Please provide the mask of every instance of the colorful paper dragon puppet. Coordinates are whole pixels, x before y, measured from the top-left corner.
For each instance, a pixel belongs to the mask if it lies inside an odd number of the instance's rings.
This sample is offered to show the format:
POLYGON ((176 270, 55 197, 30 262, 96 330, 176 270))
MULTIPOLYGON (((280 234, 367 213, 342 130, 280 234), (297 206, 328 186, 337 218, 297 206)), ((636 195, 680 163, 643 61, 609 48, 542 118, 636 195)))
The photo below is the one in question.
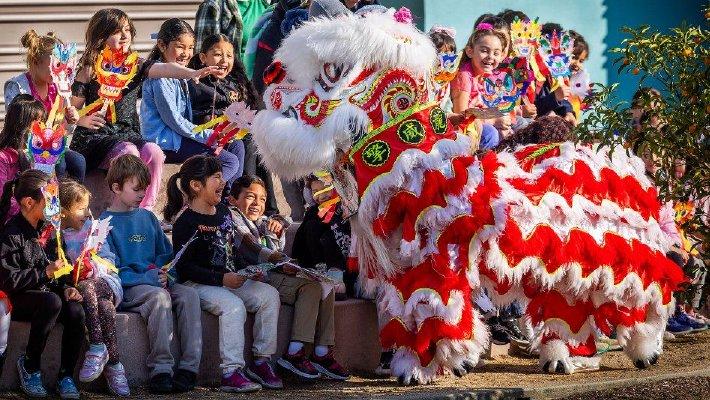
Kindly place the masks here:
POLYGON ((87 225, 85 234, 86 238, 73 266, 72 275, 74 285, 82 280, 96 276, 97 273, 95 265, 108 271, 118 273, 116 267, 109 261, 98 255, 101 248, 105 243, 111 228, 110 221, 112 217, 110 215, 107 219, 93 220, 87 225))
POLYGON ((50 68, 53 81, 57 87, 58 93, 65 101, 67 105, 70 104, 71 92, 71 87, 77 72, 77 52, 75 43, 66 44, 56 43, 50 58, 50 68))
MULTIPOLYGON (((46 122, 37 121, 33 123, 26 147, 26 152, 33 169, 39 170, 49 175, 51 180, 41 189, 45 199, 45 207, 44 212, 45 220, 49 222, 48 228, 53 229, 58 245, 58 252, 59 258, 66 266, 54 275, 58 277, 71 271, 71 267, 66 260, 60 241, 61 209, 58 196, 59 186, 55 171, 56 165, 65 155, 67 140, 65 127, 62 123, 64 105, 61 97, 57 96, 50 111, 46 122)), ((48 231, 42 236, 46 236, 52 233, 48 231)))
POLYGON ((251 125, 256 113, 256 111, 250 109, 245 103, 240 101, 232 104, 225 110, 223 115, 212 120, 204 124, 197 126, 192 131, 196 133, 210 128, 215 127, 212 133, 206 143, 208 147, 216 146, 215 154, 218 154, 224 146, 233 141, 243 139, 249 132, 251 125))
POLYGON ((482 89, 480 93, 480 97, 483 104, 489 108, 496 108, 503 112, 511 112, 516 105, 521 94, 521 88, 514 80, 512 73, 509 69, 499 69, 486 76, 482 77, 482 89))
POLYGON ((680 268, 664 256, 671 243, 658 224, 660 204, 640 158, 606 148, 568 142, 520 147, 513 152, 486 152, 480 159, 471 154, 469 138, 456 132, 430 89, 436 52, 428 38, 411 24, 396 21, 391 12, 357 17, 346 15, 333 19, 320 18, 308 21, 285 38, 266 77, 265 108, 254 119, 252 134, 267 167, 283 178, 297 179, 321 169, 346 171, 332 174, 342 200, 360 204, 356 215, 350 219, 353 235, 350 264, 358 264, 365 287, 377 288, 382 347, 397 349, 390 367, 402 384, 427 383, 447 371, 460 376, 472 370, 489 344, 489 332, 471 300, 485 289, 497 305, 521 304, 539 332, 534 342, 540 352, 540 364, 546 372, 571 372, 598 367, 595 345, 596 330, 610 334, 615 328, 619 342, 639 369, 657 363, 673 292, 684 278, 680 268), (344 153, 351 165, 341 168, 344 153))
POLYGON ((116 119, 115 102, 119 101, 122 97, 123 91, 132 80, 138 72, 139 60, 137 52, 129 52, 125 53, 120 50, 113 50, 106 46, 99 54, 94 65, 94 70, 97 80, 100 85, 97 100, 80 110, 80 115, 88 115, 97 112, 104 116, 106 120, 115 123, 116 119))
POLYGON ((541 32, 541 28, 537 18, 533 20, 521 20, 516 17, 513 21, 510 32, 513 52, 514 56, 510 66, 514 73, 514 78, 517 83, 522 83, 523 85, 521 92, 531 96, 530 101, 534 101, 534 90, 527 90, 531 85, 534 80, 544 81, 547 70, 541 57, 538 51, 541 32))
POLYGON ((570 76, 571 72, 570 67, 574 42, 568 32, 564 31, 558 32, 554 30, 551 34, 542 36, 539 40, 539 52, 542 57, 551 77, 556 78, 561 78, 570 76))

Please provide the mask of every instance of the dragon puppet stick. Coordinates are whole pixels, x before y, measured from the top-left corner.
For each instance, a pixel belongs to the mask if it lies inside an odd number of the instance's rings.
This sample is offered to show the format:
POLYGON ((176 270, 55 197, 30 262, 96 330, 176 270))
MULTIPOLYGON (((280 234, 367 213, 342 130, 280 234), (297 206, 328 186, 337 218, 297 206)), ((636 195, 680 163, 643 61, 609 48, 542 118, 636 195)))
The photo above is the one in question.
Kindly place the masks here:
POLYGON ((115 102, 120 101, 123 95, 123 91, 136 75, 138 71, 139 63, 137 52, 130 52, 124 53, 120 49, 112 50, 107 46, 100 52, 94 65, 94 71, 100 87, 98 92, 99 98, 79 111, 80 116, 88 115, 96 112, 104 116, 106 120, 115 123, 116 119, 115 102))
POLYGON ((42 235, 46 239, 53 229, 57 242, 57 256, 64 266, 55 273, 55 279, 70 272, 72 268, 67 260, 61 245, 60 214, 60 206, 58 194, 59 186, 55 171, 56 165, 64 156, 67 144, 66 129, 62 123, 64 106, 61 96, 57 95, 49 114, 46 122, 38 121, 34 122, 27 142, 26 151, 33 168, 46 173, 50 176, 49 182, 41 189, 46 202, 44 213, 45 219, 51 223, 42 235))
POLYGON ((206 145, 210 147, 215 146, 215 155, 218 155, 227 144, 235 140, 242 140, 248 133, 251 128, 251 124, 257 112, 248 107, 245 103, 240 101, 233 103, 225 109, 223 115, 212 119, 206 123, 194 127, 193 132, 198 133, 214 127, 214 130, 207 140, 206 145))

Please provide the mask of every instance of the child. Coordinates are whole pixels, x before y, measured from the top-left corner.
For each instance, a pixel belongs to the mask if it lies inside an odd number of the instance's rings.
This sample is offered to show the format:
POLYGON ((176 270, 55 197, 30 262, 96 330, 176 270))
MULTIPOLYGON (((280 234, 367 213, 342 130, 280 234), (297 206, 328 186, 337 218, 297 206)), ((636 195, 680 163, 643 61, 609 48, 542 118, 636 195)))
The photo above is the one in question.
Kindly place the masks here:
POLYGON ((267 284, 240 275, 235 260, 240 248, 236 240, 234 226, 228 208, 220 202, 225 185, 218 158, 206 155, 196 155, 186 160, 178 172, 170 178, 168 185, 168 202, 165 209, 165 217, 170 219, 183 208, 186 196, 188 206, 175 221, 173 234, 174 248, 183 254, 174 262, 180 282, 196 290, 204 310, 219 317, 221 369, 222 369, 221 390, 227 392, 249 392, 259 390, 262 386, 273 389, 282 388, 283 384, 268 361, 277 348, 277 329, 280 304, 277 291, 267 284), (255 363, 244 370, 244 327, 247 311, 255 313, 253 353, 255 363))
POLYGON ((346 260, 349 253, 351 236, 350 223, 343 218, 342 205, 338 203, 332 206, 333 214, 327 213, 319 216, 321 205, 337 196, 332 185, 332 178, 329 174, 320 178, 314 175, 310 176, 306 181, 308 195, 315 204, 307 209, 305 216, 296 233, 293 244, 293 257, 298 260, 302 267, 313 268, 318 264, 325 263, 328 268, 343 271, 343 276, 348 297, 355 297, 355 284, 356 276, 348 271, 346 267, 346 260))
MULTIPOLYGON (((268 278, 269 283, 277 288, 282 303, 294 305, 294 316, 291 332, 291 340, 286 354, 277 361, 280 366, 298 376, 307 379, 315 379, 322 375, 331 379, 346 380, 349 376, 334 358, 332 348, 334 344, 334 294, 332 290, 324 299, 321 283, 294 276, 292 270, 285 266, 282 273, 270 272, 268 278), (315 343, 314 353, 310 360, 305 355, 304 343, 315 343)), ((255 223, 261 219, 264 213, 264 206, 266 195, 263 184, 253 178, 246 177, 237 181, 232 188, 230 202, 238 211, 236 222, 238 230, 243 233, 248 231, 257 241, 261 242, 261 236, 255 228, 255 223)), ((283 247, 282 243, 279 248, 263 246, 264 251, 278 250, 278 254, 271 256, 277 259, 286 260, 285 254, 281 253, 283 247)), ((277 235, 279 229, 268 229, 277 235)))
MULTIPOLYGON (((253 85, 246 75, 245 68, 241 60, 235 57, 233 45, 224 34, 213 34, 205 38, 201 44, 200 53, 192 59, 190 66, 196 68, 207 66, 215 66, 219 68, 217 73, 202 79, 198 82, 192 81, 188 82, 192 107, 192 121, 196 124, 202 124, 217 116, 222 115, 225 109, 234 102, 241 101, 254 110, 263 109, 263 104, 253 85)), ((231 187, 232 182, 244 173, 252 175, 258 173, 267 184, 268 193, 273 194, 271 174, 262 166, 250 135, 247 135, 243 140, 233 142, 227 149, 238 157, 238 164, 233 160, 227 165, 221 156, 224 178, 227 182, 227 188, 231 187)), ((269 214, 278 213, 278 208, 274 196, 273 200, 268 200, 267 207, 269 214)))
MULTIPOLYGON (((136 104, 144 78, 154 78, 169 77, 184 79, 201 77, 213 72, 213 67, 195 71, 175 63, 161 63, 139 60, 140 64, 136 75, 122 92, 122 98, 115 102, 116 120, 115 124, 105 120, 98 112, 82 117, 79 121, 72 140, 71 147, 85 156, 88 170, 107 169, 112 159, 127 153, 137 155, 146 162, 151 173, 151 183, 140 206, 150 209, 155 205, 160 183, 160 178, 165 157, 159 146, 154 143, 146 143, 141 134, 136 104)), ((94 73, 94 63, 106 45, 112 50, 119 50, 125 53, 130 51, 130 46, 136 33, 132 22, 123 11, 116 9, 101 9, 89 21, 86 33, 86 48, 79 62, 79 70, 72 88, 72 104, 79 109, 85 104, 91 104, 98 99, 100 85, 94 73)))
POLYGON ((81 297, 77 289, 60 284, 54 278, 54 273, 63 266, 59 260, 50 262, 39 239, 44 225, 45 198, 42 191, 49 181, 49 176, 37 170, 27 170, 16 179, 6 182, 0 204, 0 220, 4 220, 10 206, 10 196, 14 196, 20 207, 20 212, 9 220, 0 235, 0 289, 8 295, 13 306, 12 320, 31 322, 30 332, 25 354, 18 359, 17 363, 20 385, 24 393, 31 397, 47 397, 47 392, 42 383, 40 360, 50 333, 57 321, 63 324, 60 371, 58 376, 57 389, 62 399, 79 399, 79 392, 72 378, 81 347, 84 342, 84 312, 80 303, 81 297))
MULTIPOLYGON (((562 117, 570 123, 576 126, 578 120, 568 99, 571 95, 571 89, 568 83, 562 80, 556 89, 552 92, 550 79, 549 77, 543 84, 538 86, 538 90, 535 100, 535 104, 539 116, 545 116, 553 113, 562 117)), ((554 32, 560 33, 564 30, 559 24, 553 23, 547 23, 542 26, 541 31, 541 35, 548 35, 554 32)), ((584 48, 575 46, 573 50, 573 59, 581 57, 583 55, 574 53, 584 48)))
MULTIPOLYGON (((496 29, 492 23, 482 22, 476 26, 468 41, 463 53, 458 73, 451 85, 451 95, 454 113, 461 113, 472 107, 482 106, 479 95, 481 89, 479 79, 486 74, 492 73, 507 55, 508 37, 502 30, 496 29)), ((510 116, 506 115, 490 120, 484 120, 481 132, 480 149, 489 149, 495 147, 501 140, 512 133, 510 116)))
POLYGON ((458 62, 456 52, 455 29, 438 25, 433 25, 428 34, 436 49, 439 60, 435 69, 434 80, 437 86, 437 96, 440 100, 440 107, 446 111, 450 111, 452 106, 450 96, 450 82, 453 78, 452 72, 457 66, 458 62))
POLYGON ((149 390, 153 393, 186 392, 194 388, 201 358, 202 344, 201 314, 198 295, 193 289, 181 284, 170 282, 164 267, 172 258, 172 248, 157 219, 152 212, 139 208, 150 182, 150 176, 147 166, 136 156, 128 154, 117 157, 112 163, 105 179, 113 194, 111 206, 101 215, 102 219, 111 216, 111 229, 107 241, 114 254, 124 292, 121 310, 139 313, 146 320, 151 349, 147 359, 147 365, 150 370, 149 390), (173 309, 176 315, 181 358, 174 376, 172 371, 176 363, 169 349, 173 335, 173 309))
MULTIPOLYGON (((107 246, 100 246, 97 254, 103 261, 99 262, 90 259, 91 269, 83 265, 88 274, 80 274, 76 286, 81 296, 85 314, 90 346, 85 355, 84 362, 79 374, 79 381, 84 382, 91 382, 105 372, 108 387, 112 394, 119 396, 128 396, 130 392, 123 366, 119 361, 119 354, 115 326, 116 308, 122 299, 123 292, 118 275, 109 270, 106 263, 113 267, 114 257, 107 246)), ((83 262, 79 258, 87 256, 81 252, 91 226, 89 206, 90 193, 86 187, 74 181, 68 180, 60 183, 59 194, 61 213, 62 235, 68 260, 74 265, 83 262)))
MULTIPOLYGON (((163 149, 168 163, 181 163, 192 155, 212 152, 213 150, 205 144, 211 133, 211 129, 196 133, 192 132, 195 126, 192 122, 192 106, 186 81, 172 78, 163 78, 159 79, 147 79, 143 85, 141 109, 141 125, 144 137, 148 140, 156 143, 163 149)), ((157 44, 150 55, 148 60, 176 63, 185 67, 192 57, 194 45, 194 32, 188 23, 173 17, 163 23, 158 33, 157 44)), ((218 157, 222 162, 225 180, 230 181, 241 175, 244 149, 241 141, 234 141, 219 153, 218 157)))

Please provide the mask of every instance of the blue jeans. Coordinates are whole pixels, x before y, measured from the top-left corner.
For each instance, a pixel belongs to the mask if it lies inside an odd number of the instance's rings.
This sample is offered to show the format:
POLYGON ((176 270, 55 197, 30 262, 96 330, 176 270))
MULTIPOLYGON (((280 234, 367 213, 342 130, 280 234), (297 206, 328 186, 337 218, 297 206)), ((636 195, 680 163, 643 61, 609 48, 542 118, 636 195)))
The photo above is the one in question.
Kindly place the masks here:
POLYGON ((499 144, 500 140, 500 136, 498 131, 493 125, 484 123, 482 129, 479 147, 480 150, 484 150, 491 149, 495 147, 499 144))
MULTIPOLYGON (((223 149, 217 157, 221 162, 223 179, 227 182, 226 190, 228 193, 231 188, 232 183, 243 174, 245 152, 244 143, 240 140, 235 140, 223 149)), ((181 145, 178 151, 167 150, 163 149, 166 159, 165 163, 177 164, 181 163, 190 157, 199 154, 214 154, 211 148, 197 141, 183 137, 181 140, 181 145)))
POLYGON ((86 161, 83 155, 73 150, 66 149, 64 156, 56 166, 56 173, 58 177, 63 178, 69 176, 78 182, 83 183, 86 171, 86 161))

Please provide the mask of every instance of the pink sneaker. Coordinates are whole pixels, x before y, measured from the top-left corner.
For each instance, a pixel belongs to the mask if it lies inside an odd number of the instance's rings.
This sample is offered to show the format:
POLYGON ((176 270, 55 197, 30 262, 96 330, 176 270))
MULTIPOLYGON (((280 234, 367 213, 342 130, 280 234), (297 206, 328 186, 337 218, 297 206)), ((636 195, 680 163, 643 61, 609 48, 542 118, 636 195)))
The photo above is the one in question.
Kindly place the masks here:
POLYGON ((254 363, 249 367, 245 369, 245 374, 251 379, 257 382, 262 386, 269 389, 283 389, 283 383, 279 376, 275 372, 269 362, 263 362, 259 364, 254 363))
POLYGON ((253 382, 247 378, 241 370, 236 370, 227 376, 222 377, 220 390, 224 392, 244 393, 257 391, 261 389, 261 385, 257 383, 253 382))
POLYGON ((83 383, 91 382, 98 378, 103 372, 105 366, 108 361, 108 352, 104 344, 97 345, 91 344, 85 355, 82 367, 79 373, 79 381, 83 383))
POLYGON ((104 370, 104 375, 106 379, 108 388, 112 394, 122 397, 126 397, 130 395, 130 391, 123 366, 120 362, 113 365, 107 365, 104 370))

